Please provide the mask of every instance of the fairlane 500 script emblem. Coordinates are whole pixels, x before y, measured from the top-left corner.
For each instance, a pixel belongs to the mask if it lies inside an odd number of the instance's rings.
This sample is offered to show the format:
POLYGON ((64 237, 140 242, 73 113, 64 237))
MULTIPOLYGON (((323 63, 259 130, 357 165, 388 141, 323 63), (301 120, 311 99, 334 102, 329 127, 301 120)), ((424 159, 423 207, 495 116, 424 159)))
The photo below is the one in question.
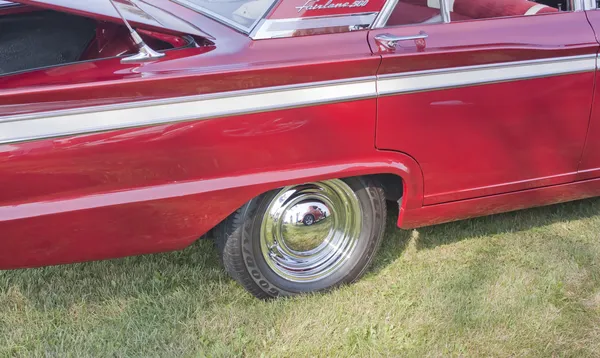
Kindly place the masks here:
POLYGON ((363 7, 368 6, 369 0, 357 0, 353 2, 334 2, 334 0, 329 0, 323 4, 319 4, 319 0, 307 0, 304 5, 296 7, 299 13, 305 10, 320 10, 342 8, 352 8, 363 7))

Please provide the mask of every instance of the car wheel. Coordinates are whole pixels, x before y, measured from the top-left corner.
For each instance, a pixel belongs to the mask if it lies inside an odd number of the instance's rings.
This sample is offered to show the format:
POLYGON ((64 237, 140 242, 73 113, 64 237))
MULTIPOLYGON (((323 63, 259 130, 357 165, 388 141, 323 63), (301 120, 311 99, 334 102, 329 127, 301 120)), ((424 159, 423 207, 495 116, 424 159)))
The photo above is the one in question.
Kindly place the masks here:
POLYGON ((221 253, 223 263, 228 273, 258 299, 294 295, 325 290, 344 284, 353 282, 363 275, 380 245, 385 228, 386 212, 385 196, 382 188, 370 179, 361 177, 341 180, 331 180, 287 187, 264 194, 250 201, 225 220, 217 229, 217 245, 221 253), (318 225, 305 226, 301 219, 310 206, 317 206, 325 212, 326 216, 318 225))
POLYGON ((309 226, 313 225, 315 223, 315 219, 313 215, 311 214, 309 214, 305 216, 303 220, 304 225, 309 226))

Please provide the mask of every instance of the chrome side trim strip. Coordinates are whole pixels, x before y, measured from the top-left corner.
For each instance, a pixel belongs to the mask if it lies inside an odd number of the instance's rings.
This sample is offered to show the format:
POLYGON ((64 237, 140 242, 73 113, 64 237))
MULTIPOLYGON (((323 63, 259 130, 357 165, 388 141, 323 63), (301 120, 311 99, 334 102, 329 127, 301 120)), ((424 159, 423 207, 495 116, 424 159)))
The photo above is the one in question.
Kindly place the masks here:
POLYGON ((195 120, 201 120, 219 117, 285 109, 304 106, 318 105, 343 101, 371 98, 376 97, 376 82, 374 76, 340 81, 333 81, 300 85, 274 87, 261 90, 249 90, 165 100, 150 101, 120 105, 102 106, 7 117, 0 117, 0 144, 19 142, 72 135, 144 126, 195 120))
POLYGON ((21 4, 19 3, 14 3, 7 1, 0 0, 0 8, 16 6, 21 6, 21 4))
POLYGON ((588 55, 527 61, 512 62, 495 64, 413 72, 379 76, 377 86, 379 95, 387 95, 464 86, 525 79, 591 71, 595 71, 596 63, 596 54, 588 55))
POLYGON ((449 0, 440 0, 440 11, 443 23, 450 23, 451 21, 451 9, 452 11, 454 4, 453 6, 453 2, 451 6, 447 1, 449 0))
POLYGON ((325 16, 305 18, 273 19, 263 19, 250 35, 253 40, 257 40, 273 38, 289 37, 294 36, 295 31, 302 30, 323 29, 335 27, 348 27, 348 31, 363 29, 368 29, 375 20, 377 13, 357 13, 357 14, 334 16, 325 16))
POLYGON ((371 98, 381 95, 389 95, 499 82, 594 71, 597 64, 597 55, 589 55, 452 68, 413 72, 375 77, 376 76, 239 91, 114 105, 91 107, 31 114, 0 117, 0 144, 4 144, 137 127, 199 120, 316 105, 371 98))

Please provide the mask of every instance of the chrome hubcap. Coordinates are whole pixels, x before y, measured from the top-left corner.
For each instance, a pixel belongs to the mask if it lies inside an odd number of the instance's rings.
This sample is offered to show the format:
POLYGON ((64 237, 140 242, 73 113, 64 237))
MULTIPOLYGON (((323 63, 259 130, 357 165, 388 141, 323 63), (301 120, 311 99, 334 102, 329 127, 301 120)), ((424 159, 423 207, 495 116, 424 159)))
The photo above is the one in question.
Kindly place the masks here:
POLYGON ((361 209, 358 199, 350 187, 340 179, 322 182, 286 187, 273 199, 262 220, 260 235, 261 252, 271 269, 282 278, 296 282, 308 282, 318 280, 328 276, 348 260, 356 247, 361 230, 361 209))

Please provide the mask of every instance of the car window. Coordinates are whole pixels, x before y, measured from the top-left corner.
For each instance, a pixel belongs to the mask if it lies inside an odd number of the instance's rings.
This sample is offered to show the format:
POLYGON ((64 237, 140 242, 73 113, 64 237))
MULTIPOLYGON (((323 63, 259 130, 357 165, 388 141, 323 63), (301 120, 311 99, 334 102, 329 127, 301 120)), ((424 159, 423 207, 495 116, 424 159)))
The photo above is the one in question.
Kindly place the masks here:
MULTIPOLYGON (((38 9, 34 11, 12 12, 3 13, 0 17, 0 77, 8 76, 43 69, 49 71, 53 68, 58 69, 65 66, 112 58, 124 57, 135 54, 138 50, 130 40, 131 36, 127 28, 123 25, 99 21, 86 17, 49 10, 38 9)), ((151 45, 153 50, 163 52, 190 46, 194 43, 186 37, 166 36, 159 32, 140 30, 140 37, 151 45)))
POLYGON ((428 23, 439 23, 443 21, 440 9, 441 5, 439 0, 420 1, 418 0, 400 0, 391 13, 385 26, 393 26, 428 23))
MULTIPOLYGON (((569 0, 540 0, 536 2, 527 0, 443 0, 448 8, 451 22, 491 18, 538 15, 561 12, 562 11, 573 11, 573 3, 569 0)), ((440 4, 439 0, 400 0, 391 13, 387 21, 386 26, 394 26, 416 24, 435 22, 440 22, 440 4)))
POLYGON ((277 0, 175 0, 175 1, 207 15, 234 26, 239 29, 249 32, 257 21, 263 18, 266 13, 277 0))

